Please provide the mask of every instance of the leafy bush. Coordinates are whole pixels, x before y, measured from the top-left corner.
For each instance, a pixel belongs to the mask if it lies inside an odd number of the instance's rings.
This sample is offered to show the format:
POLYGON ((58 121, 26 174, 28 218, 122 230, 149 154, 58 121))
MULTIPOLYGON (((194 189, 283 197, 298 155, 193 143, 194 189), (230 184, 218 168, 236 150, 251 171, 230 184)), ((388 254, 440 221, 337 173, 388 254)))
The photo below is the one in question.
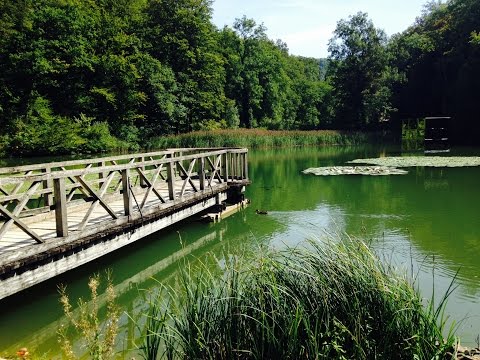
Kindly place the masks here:
POLYGON ((127 148, 128 144, 117 139, 110 134, 109 125, 105 122, 96 122, 92 123, 92 118, 86 118, 82 113, 79 119, 75 119, 83 125, 82 137, 86 140, 85 144, 79 148, 83 151, 91 152, 93 153, 102 151, 106 151, 118 148, 127 148))
POLYGON ((66 154, 80 152, 97 152, 110 150, 120 147, 122 144, 110 134, 107 123, 96 122, 92 119, 82 114, 77 118, 69 118, 53 114, 49 101, 40 96, 36 96, 29 106, 26 115, 18 118, 14 121, 11 131, 12 133, 10 141, 7 146, 12 153, 19 154, 66 154))
POLYGON ((5 156, 10 143, 10 137, 7 135, 0 135, 0 156, 5 156))

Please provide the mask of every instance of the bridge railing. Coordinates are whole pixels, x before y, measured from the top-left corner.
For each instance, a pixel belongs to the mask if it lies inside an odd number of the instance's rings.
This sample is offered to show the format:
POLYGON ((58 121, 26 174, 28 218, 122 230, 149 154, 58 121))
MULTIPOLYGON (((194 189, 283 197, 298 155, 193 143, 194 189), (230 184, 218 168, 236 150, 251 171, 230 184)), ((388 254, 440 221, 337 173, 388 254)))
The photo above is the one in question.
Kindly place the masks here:
POLYGON ((248 180, 247 148, 221 148, 203 149, 194 149, 169 149, 164 151, 81 160, 65 161, 5 168, 0 168, 0 240, 13 230, 20 230, 36 243, 43 243, 47 239, 54 237, 67 237, 73 232, 78 236, 87 228, 108 220, 118 220, 127 221, 136 212, 141 214, 151 208, 174 202, 180 203, 184 198, 220 186, 248 180), (31 224, 49 216, 55 218, 55 232, 35 230, 31 224), (99 209, 106 214, 98 220, 99 209))

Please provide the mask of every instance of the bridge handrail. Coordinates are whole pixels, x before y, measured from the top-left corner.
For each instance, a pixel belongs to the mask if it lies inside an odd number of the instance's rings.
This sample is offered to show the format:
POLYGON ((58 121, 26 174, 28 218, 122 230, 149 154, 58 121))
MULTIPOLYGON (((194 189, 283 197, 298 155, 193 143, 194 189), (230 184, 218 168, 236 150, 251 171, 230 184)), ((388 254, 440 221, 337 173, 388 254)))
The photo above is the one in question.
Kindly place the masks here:
MULTIPOLYGON (((211 151, 189 155, 176 156, 152 160, 116 165, 108 165, 79 169, 55 169, 68 166, 97 164, 103 162, 150 157, 161 155, 173 155, 177 152, 184 152, 191 149, 181 149, 173 151, 166 151, 159 153, 134 154, 129 156, 98 158, 85 161, 72 161, 48 163, 32 165, 32 167, 24 166, 20 167, 0 168, 0 174, 6 174, 1 170, 8 169, 12 169, 12 172, 18 172, 48 169, 51 170, 40 174, 30 174, 7 176, 0 177, 0 185, 21 183, 27 181, 43 181, 52 180, 58 178, 65 178, 114 171, 119 171, 125 169, 135 169, 140 167, 144 167, 172 163, 170 162, 186 161, 199 158, 229 153, 234 154, 245 154, 249 151, 244 148, 230 148, 221 150, 211 151)), ((195 151, 201 149, 192 149, 195 151)))
POLYGON ((87 159, 83 159, 62 161, 34 164, 16 166, 6 167, 0 167, 0 175, 21 172, 25 172, 45 169, 50 168, 57 168, 82 165, 97 164, 104 162, 118 161, 132 159, 151 157, 155 157, 187 152, 200 152, 222 150, 227 150, 231 152, 236 152, 238 151, 243 152, 248 149, 235 147, 228 147, 226 148, 171 148, 160 151, 151 152, 120 155, 87 159))
POLYGON ((148 207, 149 197, 154 195, 156 200, 162 204, 182 198, 186 194, 195 194, 219 185, 223 188, 231 183, 248 181, 247 148, 201 148, 183 149, 170 149, 159 152, 50 163, 8 168, 16 173, 26 173, 9 176, 4 167, 0 177, 0 240, 14 224, 38 243, 43 243, 44 239, 29 227, 32 215, 55 212, 57 237, 67 237, 69 233, 69 224, 67 220, 68 209, 80 203, 90 207, 78 228, 80 232, 85 229, 96 206, 102 206, 113 220, 128 217, 128 222, 133 212, 132 198, 136 201, 135 192, 140 193, 143 198, 135 205, 140 213, 148 207), (111 208, 109 202, 118 197, 123 198, 123 209, 121 214, 111 208), (85 166, 82 168, 65 169, 67 166, 85 166), (120 160, 129 162, 119 164, 120 160), (108 161, 112 165, 105 165, 108 161), (34 200, 36 205, 31 205, 34 200))

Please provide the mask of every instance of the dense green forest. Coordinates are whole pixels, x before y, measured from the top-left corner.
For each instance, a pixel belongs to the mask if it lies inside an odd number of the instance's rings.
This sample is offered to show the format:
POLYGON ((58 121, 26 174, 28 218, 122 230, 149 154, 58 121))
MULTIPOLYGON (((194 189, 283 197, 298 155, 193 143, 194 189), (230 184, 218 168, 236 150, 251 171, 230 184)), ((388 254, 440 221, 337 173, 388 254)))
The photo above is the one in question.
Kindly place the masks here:
POLYGON ((480 94, 480 2, 476 0, 451 0, 445 3, 430 2, 411 27, 389 39, 382 30, 377 29, 364 12, 339 21, 329 45, 329 59, 315 59, 289 55, 287 43, 267 38, 265 26, 245 17, 238 18, 232 27, 216 28, 212 22, 212 0, 1 0, 0 10, 0 149, 10 154, 59 153, 145 147, 155 137, 201 130, 248 128, 312 130, 317 129, 373 130, 402 118, 438 115, 453 116, 456 139, 476 140, 480 130, 480 120, 477 109, 480 94))

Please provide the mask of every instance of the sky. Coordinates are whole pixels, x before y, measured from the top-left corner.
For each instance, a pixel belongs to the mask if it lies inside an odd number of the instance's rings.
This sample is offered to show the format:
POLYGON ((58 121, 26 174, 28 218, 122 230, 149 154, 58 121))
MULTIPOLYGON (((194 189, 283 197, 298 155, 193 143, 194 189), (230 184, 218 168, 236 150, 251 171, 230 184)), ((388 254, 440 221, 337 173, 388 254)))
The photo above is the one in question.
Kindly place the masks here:
POLYGON ((259 24, 263 23, 266 27, 268 37, 273 40, 280 39, 287 43, 290 54, 308 57, 323 58, 328 56, 327 44, 339 20, 346 19, 360 11, 366 12, 376 27, 382 29, 390 36, 404 30, 414 23, 416 17, 420 15, 426 0, 214 0, 213 7, 213 21, 216 26, 222 29, 224 25, 232 26, 236 18, 240 18, 244 15, 255 20, 259 24))

